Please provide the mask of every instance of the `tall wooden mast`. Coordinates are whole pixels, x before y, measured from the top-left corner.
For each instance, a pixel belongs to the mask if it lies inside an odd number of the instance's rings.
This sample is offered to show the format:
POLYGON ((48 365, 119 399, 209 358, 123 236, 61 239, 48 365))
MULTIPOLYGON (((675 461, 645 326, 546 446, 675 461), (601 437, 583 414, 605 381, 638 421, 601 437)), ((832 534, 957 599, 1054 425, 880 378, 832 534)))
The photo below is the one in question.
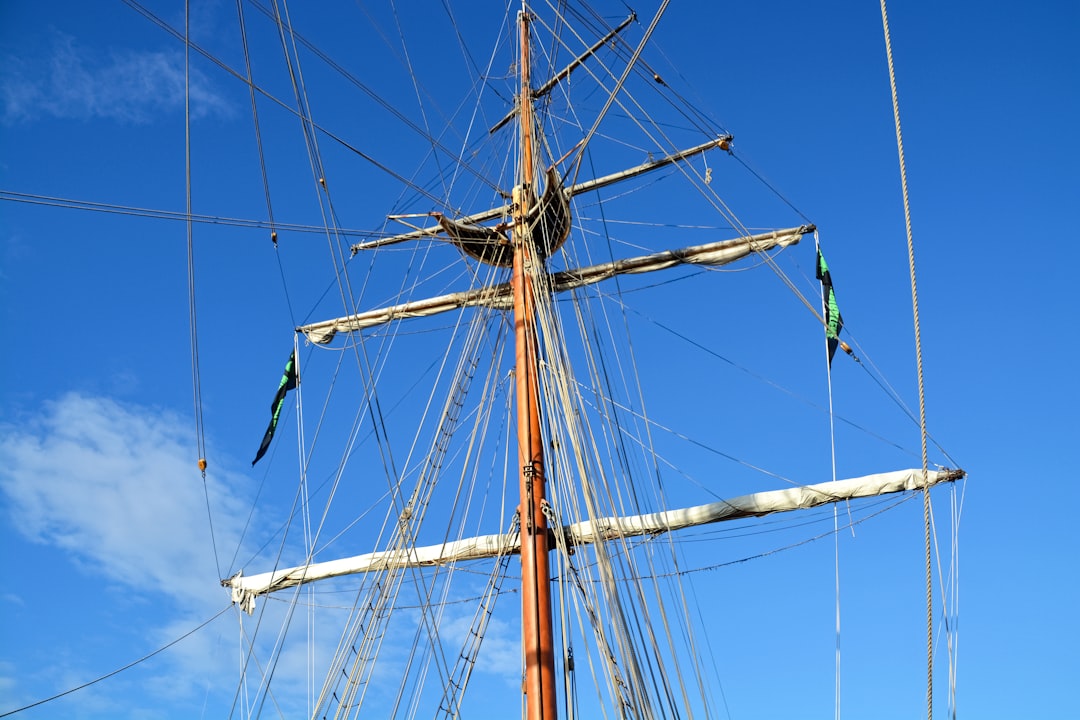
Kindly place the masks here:
POLYGON ((556 692, 550 586, 548 527, 543 511, 545 499, 545 473, 539 415, 538 344, 533 284, 530 274, 537 272, 534 263, 544 263, 531 235, 527 216, 536 197, 533 149, 533 117, 529 46, 529 17, 524 8, 519 14, 520 38, 520 85, 519 112, 521 147, 519 181, 513 192, 513 248, 512 283, 514 307, 516 367, 515 371, 520 479, 523 648, 525 663, 526 716, 528 720, 556 720, 556 692))

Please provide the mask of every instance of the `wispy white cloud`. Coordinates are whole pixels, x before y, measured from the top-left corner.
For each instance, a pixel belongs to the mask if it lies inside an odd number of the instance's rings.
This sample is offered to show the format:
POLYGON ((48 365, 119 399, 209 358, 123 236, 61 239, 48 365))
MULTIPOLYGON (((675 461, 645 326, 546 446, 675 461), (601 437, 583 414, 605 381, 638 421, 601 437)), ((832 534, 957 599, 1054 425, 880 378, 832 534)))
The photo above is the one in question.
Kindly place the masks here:
MULTIPOLYGON (((128 659, 177 639, 228 604, 228 594, 219 586, 218 567, 214 560, 203 482, 197 469, 189 422, 171 412, 76 393, 45 404, 19 424, 0 425, 0 486, 9 525, 31 542, 64 550, 91 583, 128 589, 143 609, 130 619, 146 638, 128 659)), ((211 685, 227 695, 235 685, 236 643, 223 643, 219 632, 193 634, 154 665, 154 677, 143 676, 143 689, 160 681, 176 695, 202 697, 211 685)), ((218 549, 229 554, 239 541, 238 527, 248 515, 243 493, 247 480, 243 475, 217 472, 207 476, 218 549)), ((63 690, 86 681, 95 672, 108 671, 80 653, 77 660, 58 658, 49 671, 52 687, 63 690)), ((107 705, 124 695, 127 717, 136 711, 130 682, 120 679, 79 694, 79 706, 85 710, 92 697, 107 705)), ((83 587, 79 601, 87 603, 96 591, 85 579, 59 576, 56 587, 83 587)), ((14 680, 0 666, 0 687, 14 680)), ((22 667, 18 674, 27 683, 34 668, 22 667)), ((96 597, 103 598, 113 591, 102 587, 96 597)))
MULTIPOLYGON (((220 607, 222 596, 215 584, 217 569, 212 555, 204 486, 194 465, 196 454, 192 445, 182 440, 191 436, 190 425, 174 414, 97 397, 70 394, 48 404, 22 425, 3 428, 0 444, 0 486, 7 497, 12 524, 29 539, 66 550, 90 571, 142 592, 167 592, 183 599, 188 608, 192 602, 220 607)), ((215 473, 206 479, 212 509, 226 517, 245 517, 244 504, 235 489, 244 487, 243 476, 224 478, 215 473)), ((237 538, 234 528, 217 526, 219 547, 235 546, 237 538)))
MULTIPOLYGON (((130 619, 146 640, 131 650, 125 661, 177 639, 216 613, 228 602, 213 555, 203 484, 198 472, 190 422, 172 412, 73 392, 47 404, 17 423, 0 424, 0 491, 8 525, 31 542, 63 550, 84 575, 104 586, 98 596, 112 595, 118 585, 131 592, 141 610, 130 619)), ((159 709, 207 698, 216 712, 230 706, 238 677, 239 630, 229 631, 227 622, 185 638, 134 678, 124 675, 78 693, 78 702, 87 717, 151 717, 159 709)), ((217 471, 206 478, 218 548, 227 564, 248 514, 245 475, 217 471)), ((104 667, 87 656, 57 652, 49 668, 7 667, 0 660, 0 690, 38 683, 47 672, 49 692, 66 690, 114 667, 115 658, 104 667)), ((299 711, 304 707, 306 668, 306 612, 299 612, 283 651, 276 676, 274 702, 299 711)), ((258 612, 266 617, 245 619, 248 634, 257 623, 271 629, 260 634, 258 656, 264 665, 288 611, 286 603, 261 601, 258 612)), ((335 612, 319 613, 315 657, 324 664, 334 650, 343 619, 335 612)), ((22 691, 10 693, 0 707, 38 699, 22 691)), ((84 578, 56 577, 57 587, 83 586, 84 578)), ((253 661, 248 672, 257 686, 260 667, 253 661)), ((80 592, 80 602, 88 602, 94 590, 80 592)), ((7 602, 22 604, 16 593, 7 602)))
MULTIPOLYGON (((30 541, 65 551, 86 578, 103 586, 102 595, 112 595, 118 586, 129 590, 141 610, 132 618, 146 641, 132 650, 128 660, 180 637, 222 608, 229 599, 218 583, 218 570, 213 557, 203 484, 196 468, 190 423, 172 412, 73 392, 46 404, 18 423, 0 424, 0 491, 9 526, 30 541)), ((237 678, 239 629, 231 632, 225 622, 213 632, 196 632, 134 677, 120 676, 79 695, 77 703, 91 716, 134 717, 207 698, 217 714, 231 704, 237 678)), ((349 616, 340 609, 319 608, 309 615, 303 596, 275 673, 274 704, 302 713, 309 656, 306 626, 311 620, 316 628, 313 655, 317 667, 326 667, 349 616)), ((240 527, 247 517, 246 476, 212 471, 207 478, 219 552, 229 557, 239 541, 240 527)), ((79 653, 61 654, 47 667, 14 669, 0 664, 0 689, 29 683, 28 673, 48 673, 50 692, 68 689, 115 667, 115 655, 106 668, 79 653)), ((515 628, 497 620, 488 628, 480 670, 498 682, 516 682, 519 656, 515 628)), ((248 632, 262 624, 257 654, 262 666, 252 662, 248 672, 256 685, 289 610, 286 602, 260 601, 256 617, 243 619, 248 632)), ((467 638, 472 612, 453 610, 441 617, 440 632, 452 658, 467 638)), ((83 586, 83 578, 57 577, 57 587, 83 586)), ((407 617, 401 622, 408 639, 419 620, 407 617)), ((392 667, 397 649, 386 648, 392 667)), ((80 593, 86 603, 93 590, 80 593)), ((18 692, 19 700, 36 700, 18 692)), ((378 682, 372 694, 384 692, 378 682)))
MULTIPOLYGON (((161 115, 182 110, 184 103, 184 56, 181 50, 158 51, 114 50, 108 53, 100 53, 79 46, 74 38, 54 31, 46 56, 3 57, 5 71, 0 77, 0 100, 3 104, 2 117, 6 125, 47 116, 83 120, 100 118, 138 124, 150 122, 161 115)), ((194 118, 231 114, 230 106, 202 73, 192 68, 190 81, 192 114, 194 118)))

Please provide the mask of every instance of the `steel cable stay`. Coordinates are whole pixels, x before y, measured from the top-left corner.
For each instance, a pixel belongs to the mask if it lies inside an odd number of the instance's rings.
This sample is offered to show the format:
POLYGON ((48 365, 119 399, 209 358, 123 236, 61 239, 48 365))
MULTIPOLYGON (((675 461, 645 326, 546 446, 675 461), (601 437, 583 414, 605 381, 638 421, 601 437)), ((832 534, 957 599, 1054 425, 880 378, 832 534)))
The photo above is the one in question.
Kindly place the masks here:
POLYGON ((230 611, 234 607, 231 603, 205 621, 169 642, 139 658, 101 676, 59 693, 12 710, 0 713, 0 718, 9 717, 48 703, 92 686, 135 667, 178 644, 182 641, 211 624, 215 620, 230 611))
MULTIPOLYGON (((309 124, 312 129, 318 131, 345 149, 356 155, 403 185, 411 188, 421 195, 436 203, 441 203, 444 199, 417 185, 388 166, 360 149, 329 129, 304 118, 297 110, 261 87, 255 85, 255 90, 265 98, 284 110, 294 115, 300 120, 309 124)), ((160 27, 179 41, 184 42, 184 35, 170 24, 156 15, 136 0, 123 0, 123 2, 160 27)), ((190 42, 191 48, 233 77, 243 83, 247 84, 246 77, 197 43, 190 42)))
MULTIPOLYGON (((261 125, 259 121, 256 90, 252 72, 251 56, 242 0, 237 0, 236 6, 243 53, 246 81, 248 85, 252 114, 252 118, 264 195, 266 201, 268 222, 271 233, 271 239, 276 247, 277 241, 277 229, 274 221, 273 206, 262 138, 261 125)), ((185 43, 185 48, 190 48, 190 38, 186 38, 185 43)))
MULTIPOLYGON (((414 122, 391 102, 385 99, 346 68, 323 51, 299 32, 293 31, 292 36, 297 44, 304 47, 329 67, 339 74, 405 126, 414 132, 424 141, 431 144, 448 157, 454 160, 458 169, 473 174, 477 180, 488 185, 489 189, 497 191, 500 189, 482 173, 478 172, 472 164, 466 160, 466 152, 454 153, 428 130, 414 122)), ((258 10, 273 20, 275 11, 258 2, 251 2, 258 10)), ((452 130, 454 125, 446 117, 447 129, 452 130)))
MULTIPOLYGON (((622 307, 651 324, 754 379, 787 395, 812 408, 828 413, 827 408, 800 394, 738 363, 715 350, 641 311, 629 303, 621 302, 622 307)), ((857 363, 881 389, 886 396, 899 407, 916 425, 918 420, 884 375, 874 364, 869 354, 859 343, 855 334, 848 331, 849 324, 846 318, 844 327, 845 335, 851 339, 851 344, 858 350, 857 363)), ((837 413, 834 419, 914 457, 918 457, 918 452, 874 432, 853 420, 837 413)), ((937 449, 943 454, 944 458, 955 465, 956 461, 948 452, 933 436, 928 436, 937 449)), ((619 302, 620 296, 625 296, 626 292, 618 294, 605 295, 604 298, 619 302)), ((710 271, 723 271, 711 267, 710 271)), ((633 411, 628 405, 625 410, 633 411)))
MULTIPOLYGON (((0 190, 0 201, 17 202, 93 212, 165 220, 240 227, 267 230, 278 229, 291 232, 310 234, 325 234, 325 227, 321 226, 278 222, 272 223, 267 220, 249 219, 193 213, 189 215, 184 211, 174 211, 123 205, 0 190)), ((366 230, 342 228, 337 231, 342 235, 360 237, 371 237, 373 232, 366 230)))
MULTIPOLYGON (((467 489, 463 487, 468 473, 462 473, 448 516, 452 518, 456 515, 460 500, 464 497, 467 503, 471 496, 467 489)), ((489 370, 485 383, 485 389, 482 393, 481 406, 487 407, 493 398, 487 391, 494 388, 494 367, 489 365, 489 370)), ((477 413, 471 436, 474 440, 490 418, 490 412, 477 413)), ((468 382, 471 386, 471 378, 478 362, 474 359, 461 365, 461 382, 468 382)), ((422 598, 430 604, 432 596, 432 590, 440 572, 437 568, 432 577, 428 580, 422 598)), ((440 671, 440 682, 444 683, 444 697, 451 693, 450 689, 454 682, 451 678, 459 676, 452 669, 444 680, 440 671)), ((460 539, 465 531, 464 525, 460 526, 455 535, 451 534, 450 520, 444 535, 444 541, 448 541, 452 538, 460 539)), ((458 386, 462 393, 451 401, 459 407, 464 405, 464 395, 469 385, 462 384, 458 386)), ((455 568, 451 567, 444 572, 448 575, 444 583, 443 596, 449 591, 450 581, 455 568)), ((427 633, 437 635, 440 621, 435 617, 427 633)), ((486 320, 475 321, 471 324, 471 328, 478 330, 487 325, 486 320)), ((467 351, 462 354, 462 359, 476 356, 467 351)), ((467 511, 460 514, 463 520, 468 517, 467 511)), ((421 639, 419 631, 414 642, 419 643, 421 639)), ((480 341, 480 333, 474 333, 473 337, 480 341)), ((486 626, 486 619, 476 620, 486 626)), ((420 572, 414 572, 414 576, 419 580, 420 572)), ((444 441, 449 441, 448 435, 443 434, 444 441)), ((464 467, 470 465, 466 460, 464 467)), ((470 475, 475 480, 476 474, 470 475)))
MULTIPOLYGON (((410 515, 410 520, 414 517, 418 520, 422 518, 422 515, 424 504, 419 502, 416 506, 418 509, 416 516, 410 515)), ((485 325, 487 321, 481 320, 475 320, 471 325, 472 328, 479 328, 485 325)), ((434 463, 436 467, 442 462, 435 457, 426 461, 428 463, 434 463)), ((434 628, 437 623, 432 623, 428 632, 432 634, 432 638, 436 636, 434 628)), ((474 331, 471 333, 475 337, 480 337, 481 333, 474 331)), ((466 358, 470 357, 470 352, 467 351, 462 357, 466 358)), ((406 466, 412 465, 410 461, 406 461, 406 466)), ((369 627, 367 637, 370 637, 371 631, 369 627)), ((493 388, 495 385, 489 381, 489 386, 490 384, 493 388)), ((421 591, 421 595, 422 597, 425 591, 421 591)), ((430 603, 434 605, 438 603, 430 603)), ((416 438, 419 439, 419 434, 416 438)), ((447 357, 450 355, 448 352, 447 357)))
MULTIPOLYGON (((634 65, 635 73, 650 82, 660 97, 674 109, 696 129, 708 136, 727 134, 727 130, 717 123, 707 118, 706 113, 687 100, 664 80, 659 70, 643 58, 639 58, 634 65)), ((629 62, 634 48, 621 36, 616 36, 613 42, 614 52, 625 62, 629 62)), ((592 16, 597 22, 591 26, 593 33, 599 36, 601 27, 606 28, 608 24, 593 11, 592 16)), ((588 26, 582 11, 576 8, 567 6, 567 11, 588 26)), ((654 43, 650 47, 663 56, 663 49, 654 43)), ((633 13, 629 5, 624 4, 627 11, 633 13)), ((676 68, 671 64, 672 69, 681 77, 676 68)), ((632 19, 637 20, 636 13, 632 19)))

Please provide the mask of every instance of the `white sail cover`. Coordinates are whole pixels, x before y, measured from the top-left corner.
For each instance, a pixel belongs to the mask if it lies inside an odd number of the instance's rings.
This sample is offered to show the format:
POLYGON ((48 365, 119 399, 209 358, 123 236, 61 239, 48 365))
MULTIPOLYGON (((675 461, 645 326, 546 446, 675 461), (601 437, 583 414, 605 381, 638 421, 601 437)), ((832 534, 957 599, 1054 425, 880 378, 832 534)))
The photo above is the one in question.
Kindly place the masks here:
MULTIPOLYGON (((754 252, 762 252, 796 243, 813 228, 804 226, 680 249, 661 252, 555 273, 551 277, 551 289, 556 292, 577 288, 619 275, 649 272, 684 264, 721 265, 736 261, 754 252)), ((512 307, 512 293, 509 283, 496 285, 424 299, 303 326, 298 328, 312 343, 328 344, 338 332, 357 331, 405 318, 430 316, 460 308, 478 306, 506 309, 512 307)))
MULTIPOLYGON (((964 473, 954 470, 930 471, 924 478, 922 469, 909 469, 780 490, 760 492, 698 506, 633 516, 605 518, 562 526, 561 531, 569 545, 584 545, 612 539, 655 534, 706 524, 808 508, 846 500, 928 488, 939 483, 960 479, 964 473)), ((428 546, 368 553, 347 558, 285 569, 246 577, 240 574, 221 582, 232 589, 232 600, 248 613, 253 612, 255 598, 260 595, 324 579, 385 569, 449 564, 460 561, 495 557, 520 551, 518 534, 493 534, 428 546)))

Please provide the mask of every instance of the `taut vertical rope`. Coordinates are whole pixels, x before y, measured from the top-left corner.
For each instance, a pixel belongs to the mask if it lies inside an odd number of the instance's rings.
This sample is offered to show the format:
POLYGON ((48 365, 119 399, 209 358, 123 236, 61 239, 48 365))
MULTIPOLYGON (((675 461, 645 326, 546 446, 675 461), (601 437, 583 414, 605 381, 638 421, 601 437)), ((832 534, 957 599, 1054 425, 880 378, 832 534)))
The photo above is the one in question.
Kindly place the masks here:
MULTIPOLYGON (((841 647, 841 629, 839 543, 838 510, 835 502, 833 506, 834 568, 835 594, 835 685, 834 714, 835 720, 840 719, 841 647)), ((831 359, 828 347, 829 336, 826 332, 825 354, 827 369, 826 373, 828 390, 831 467, 831 481, 837 481, 836 465, 835 420, 833 401, 833 391, 831 371, 831 359)), ((822 263, 818 231, 814 230, 815 249, 817 254, 817 263, 822 263)), ((824 292, 822 298, 822 319, 829 315, 827 308, 829 300, 824 292)), ((827 328, 829 323, 825 322, 827 328)))
POLYGON ((191 360, 196 431, 200 470, 205 481, 206 472, 205 449, 198 351, 195 291, 195 276, 193 244, 191 146, 190 79, 190 69, 189 4, 185 2, 185 105, 184 109, 185 121, 185 206, 189 303, 189 317, 191 360))
POLYGON ((207 484, 207 471, 206 449, 198 343, 193 236, 191 143, 190 80, 190 2, 185 2, 185 28, 184 41, 185 47, 184 112, 185 134, 185 200, 190 339, 194 410, 198 460, 197 464, 202 478, 212 547, 218 575, 222 575, 215 534, 207 484))
POLYGON ((898 98, 886 5, 885 0, 880 0, 894 114, 906 229, 914 325, 918 383, 922 466, 924 485, 923 495, 926 601, 927 643, 927 719, 932 720, 933 714, 933 619, 931 541, 931 510, 929 489, 925 484, 928 474, 928 458, 923 367, 913 237, 898 98))

